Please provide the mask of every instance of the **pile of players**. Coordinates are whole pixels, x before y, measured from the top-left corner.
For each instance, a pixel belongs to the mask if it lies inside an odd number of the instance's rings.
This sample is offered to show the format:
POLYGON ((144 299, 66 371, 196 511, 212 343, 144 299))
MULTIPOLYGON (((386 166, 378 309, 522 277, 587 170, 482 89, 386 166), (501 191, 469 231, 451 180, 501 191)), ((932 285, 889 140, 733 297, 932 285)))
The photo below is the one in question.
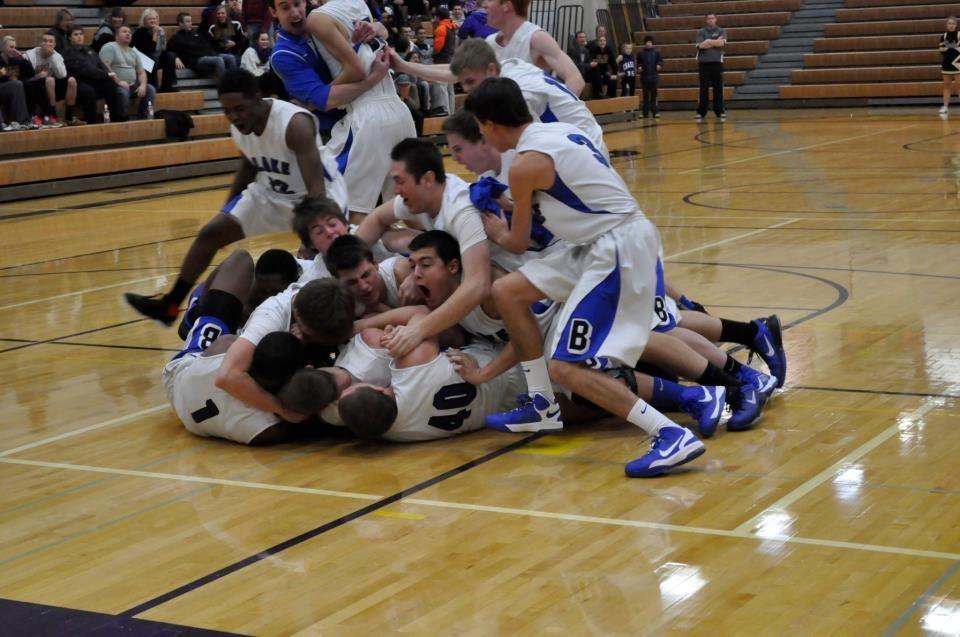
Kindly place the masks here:
POLYGON ((320 424, 345 427, 361 438, 400 441, 432 440, 486 427, 506 432, 557 432, 565 423, 614 416, 640 428, 652 438, 650 451, 625 465, 628 477, 653 477, 700 456, 729 406, 728 432, 751 429, 787 371, 778 317, 742 322, 716 318, 667 284, 659 235, 610 161, 599 124, 571 87, 532 63, 551 64, 548 36, 512 10, 524 2, 488 0, 488 12, 503 23, 500 39, 462 43, 449 66, 407 65, 376 39, 352 48, 359 22, 371 19, 362 0, 330 0, 307 19, 298 0, 280 0, 273 9, 287 37, 310 38, 340 73, 357 65, 367 74, 368 88, 353 98, 326 145, 321 141, 319 119, 306 108, 260 97, 254 77, 239 69, 222 77, 218 93, 242 159, 225 207, 202 230, 189 250, 176 285, 160 299, 127 294, 133 308, 168 325, 177 320, 181 303, 219 248, 247 236, 294 229, 302 244, 297 258, 283 250, 269 250, 255 264, 247 253, 235 250, 193 293, 180 327, 187 346, 164 367, 163 377, 172 405, 188 431, 247 444, 266 444, 314 433, 320 424), (409 113, 398 99, 385 69, 389 66, 436 81, 458 81, 469 94, 464 107, 442 125, 454 159, 477 176, 473 184, 446 172, 437 146, 408 135, 409 113), (715 345, 719 342, 737 343, 760 355, 769 374, 744 365, 715 345), (678 411, 694 419, 699 436, 664 414, 678 411))

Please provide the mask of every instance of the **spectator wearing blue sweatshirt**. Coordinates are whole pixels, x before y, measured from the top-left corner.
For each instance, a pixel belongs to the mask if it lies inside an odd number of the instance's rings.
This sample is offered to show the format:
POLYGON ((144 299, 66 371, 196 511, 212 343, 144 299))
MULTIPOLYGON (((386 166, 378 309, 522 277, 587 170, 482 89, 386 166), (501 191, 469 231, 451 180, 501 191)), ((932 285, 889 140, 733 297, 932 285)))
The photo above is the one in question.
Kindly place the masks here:
POLYGON ((650 36, 645 36, 644 45, 640 52, 638 61, 641 68, 641 82, 643 97, 642 111, 644 119, 652 115, 655 119, 660 117, 657 104, 657 94, 659 79, 659 73, 662 69, 663 59, 661 54, 654 44, 654 38, 650 36))
POLYGON ((463 40, 473 37, 485 38, 491 34, 496 33, 498 29, 488 26, 487 21, 487 13, 485 9, 478 8, 467 16, 463 23, 458 30, 458 39, 463 40))

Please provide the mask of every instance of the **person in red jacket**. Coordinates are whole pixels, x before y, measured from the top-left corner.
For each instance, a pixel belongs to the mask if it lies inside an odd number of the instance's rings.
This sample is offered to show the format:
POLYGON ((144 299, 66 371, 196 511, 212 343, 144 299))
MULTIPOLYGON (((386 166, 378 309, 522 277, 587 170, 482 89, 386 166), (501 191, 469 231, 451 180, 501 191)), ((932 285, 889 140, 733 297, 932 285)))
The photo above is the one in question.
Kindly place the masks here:
MULTIPOLYGON (((457 26, 451 18, 449 10, 445 6, 440 6, 435 10, 434 25, 433 56, 433 62, 437 64, 449 64, 452 59, 456 47, 457 31, 457 26)), ((454 86, 451 84, 446 87, 447 102, 446 107, 446 114, 451 115, 455 109, 455 103, 454 86)))

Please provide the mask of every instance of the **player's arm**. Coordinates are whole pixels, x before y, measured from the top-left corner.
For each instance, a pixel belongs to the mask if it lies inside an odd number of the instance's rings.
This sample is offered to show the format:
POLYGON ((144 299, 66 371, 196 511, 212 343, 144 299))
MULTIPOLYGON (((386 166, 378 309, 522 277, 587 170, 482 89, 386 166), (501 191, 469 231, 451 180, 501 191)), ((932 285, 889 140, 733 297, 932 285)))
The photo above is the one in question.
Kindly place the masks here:
POLYGON ((293 116, 288 125, 285 135, 286 144, 295 154, 299 169, 307 189, 308 196, 325 195, 324 169, 316 140, 316 127, 314 117, 302 112, 293 116))
POLYGON ((380 52, 372 63, 369 75, 361 81, 348 84, 340 84, 331 86, 326 105, 327 110, 339 108, 348 104, 381 81, 386 75, 389 70, 389 61, 386 52, 380 52))
POLYGON ((307 18, 307 25, 310 32, 342 65, 342 72, 333 80, 333 85, 349 84, 362 81, 366 77, 366 73, 358 55, 341 31, 338 24, 334 18, 324 13, 317 11, 312 11, 307 18))
POLYGON ((490 381, 514 367, 520 360, 513 343, 507 343, 487 365, 482 368, 479 367, 477 361, 471 356, 458 350, 448 350, 446 353, 453 365, 455 370, 465 382, 475 385, 479 385, 490 381))
POLYGON ((491 271, 488 245, 486 241, 480 241, 467 249, 462 255, 463 278, 461 284, 448 299, 416 324, 398 328, 391 337, 388 348, 393 356, 404 356, 425 339, 436 336, 445 330, 456 325, 478 306, 490 294, 491 280, 491 271))
POLYGON ((241 193, 256 177, 257 169, 249 159, 241 153, 240 162, 235 173, 233 181, 226 200, 228 202, 241 193))
POLYGON ((405 60, 395 51, 391 49, 390 56, 391 65, 397 72, 415 76, 430 82, 439 83, 453 84, 457 82, 457 78, 450 70, 448 64, 439 64, 429 65, 414 63, 405 60))
POLYGON ((394 198, 380 205, 364 218, 356 231, 356 236, 364 240, 370 246, 374 245, 391 227, 397 220, 394 208, 394 198))
POLYGON ((526 152, 518 155, 511 166, 509 175, 510 189, 513 199, 513 213, 509 232, 496 238, 496 242, 506 250, 518 254, 523 253, 529 245, 532 223, 533 196, 536 191, 551 188, 554 177, 554 165, 549 156, 536 152, 526 152))
POLYGON ((302 415, 286 410, 277 398, 259 386, 249 374, 249 370, 252 363, 255 347, 253 343, 241 337, 230 346, 218 371, 215 380, 215 386, 252 408, 276 414, 290 422, 298 422, 303 419, 302 415))
POLYGON ((561 49, 556 41, 545 31, 538 31, 531 37, 531 52, 534 59, 538 56, 542 57, 548 66, 564 83, 574 94, 580 95, 586 85, 582 75, 573 60, 561 49))
POLYGON ((354 332, 359 333, 366 329, 383 329, 389 325, 399 326, 400 325, 407 325, 413 317, 430 312, 424 305, 411 305, 397 308, 355 321, 354 326, 354 332))

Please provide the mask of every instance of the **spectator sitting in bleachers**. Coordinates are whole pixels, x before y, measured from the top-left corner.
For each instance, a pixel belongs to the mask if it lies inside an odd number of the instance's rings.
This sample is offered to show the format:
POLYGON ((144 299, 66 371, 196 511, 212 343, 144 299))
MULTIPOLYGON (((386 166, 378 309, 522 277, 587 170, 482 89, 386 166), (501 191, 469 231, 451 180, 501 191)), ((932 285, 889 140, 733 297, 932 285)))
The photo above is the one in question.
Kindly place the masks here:
POLYGON ((74 24, 74 16, 68 9, 62 8, 56 13, 54 26, 47 32, 55 37, 55 45, 56 51, 62 54, 69 42, 69 34, 74 24))
POLYGON ((237 62, 235 57, 230 53, 218 54, 208 37, 202 34, 192 26, 192 18, 189 13, 181 12, 177 18, 179 30, 169 39, 167 49, 175 55, 176 69, 188 68, 200 75, 212 75, 217 79, 228 69, 237 67, 237 62))
POLYGON ((229 18, 228 11, 226 5, 221 5, 216 9, 213 22, 208 30, 208 36, 219 54, 228 54, 233 55, 238 63, 243 52, 247 47, 247 40, 240 23, 229 18))
POLYGON ((459 31, 466 19, 464 8, 461 2, 457 1, 450 6, 450 18, 456 26, 457 30, 459 31))
POLYGON ((94 124, 100 122, 100 116, 97 110, 97 99, 104 99, 108 108, 113 112, 119 112, 119 96, 112 74, 92 49, 83 45, 84 39, 83 27, 75 25, 71 30, 68 44, 64 51, 63 56, 68 74, 77 79, 78 100, 83 111, 83 120, 89 124, 94 124))
POLYGON ((77 83, 75 77, 69 77, 63 58, 55 49, 55 36, 48 33, 40 36, 40 45, 26 52, 25 56, 33 67, 37 78, 42 79, 42 83, 38 83, 36 99, 44 126, 56 126, 60 125, 56 115, 56 103, 61 99, 65 101, 65 120, 68 125, 80 125, 84 123, 76 118, 74 112, 77 96, 77 83))
POLYGON ((46 104, 45 79, 37 76, 32 64, 17 48, 16 40, 11 36, 4 36, 0 45, 0 63, 5 69, 5 77, 22 83, 30 124, 38 128, 43 124, 37 113, 39 107, 46 104))
POLYGON ((107 43, 116 41, 116 30, 127 23, 125 13, 122 7, 114 7, 108 15, 102 21, 94 35, 91 48, 98 53, 107 43))
POLYGON ((595 47, 590 48, 591 59, 590 64, 590 81, 592 89, 592 95, 594 99, 615 97, 617 84, 618 72, 616 64, 616 55, 607 43, 606 36, 598 36, 595 47))
POLYGON ((397 44, 395 48, 396 52, 402 57, 406 58, 416 47, 413 42, 414 38, 414 33, 412 27, 408 26, 405 26, 401 28, 397 44))
MULTIPOLYGON (((13 55, 16 50, 15 39, 11 36, 4 36, 0 43, 0 116, 2 116, 2 130, 18 130, 32 127, 23 83, 19 76, 22 68, 19 52, 13 55)), ((30 62, 24 61, 28 67, 30 62)))
POLYGON ((255 43, 261 31, 269 31, 272 16, 269 12, 269 4, 264 0, 245 0, 242 4, 241 17, 241 23, 250 41, 255 43))
POLYGON ((487 13, 485 9, 478 8, 467 16, 458 31, 458 36, 461 41, 473 37, 485 38, 498 30, 487 25, 487 13))
POLYGON ((409 75, 405 74, 398 74, 395 79, 398 95, 408 108, 414 121, 416 132, 418 137, 423 136, 423 129, 424 115, 420 103, 419 91, 415 83, 415 79, 409 75))
POLYGON ((427 32, 425 28, 421 27, 417 27, 416 32, 416 36, 412 44, 418 49, 422 63, 428 64, 433 62, 433 53, 431 45, 427 41, 427 32))
POLYGON ((284 100, 288 100, 289 96, 282 82, 270 65, 270 59, 273 49, 272 39, 267 31, 260 31, 257 40, 253 42, 251 46, 246 49, 241 59, 241 67, 247 70, 257 77, 260 90, 263 96, 271 96, 275 95, 284 100))
POLYGON ((155 89, 147 81, 146 73, 139 55, 130 45, 132 38, 131 29, 126 26, 120 26, 116 33, 116 41, 105 44, 99 54, 105 66, 116 75, 114 80, 117 85, 119 98, 117 111, 112 117, 112 121, 123 122, 128 120, 129 101, 135 96, 139 98, 138 113, 141 119, 147 119, 155 99, 155 89))
POLYGON ((568 51, 568 55, 573 61, 580 73, 585 83, 589 84, 591 68, 591 58, 589 50, 587 47, 587 37, 585 32, 581 31, 576 33, 574 42, 568 51))
MULTIPOLYGON (((430 84, 424 80, 419 78, 414 78, 419 99, 418 100, 421 112, 425 115, 429 114, 433 107, 431 103, 431 93, 430 84)), ((419 51, 415 49, 405 57, 406 61, 417 64, 422 61, 419 51)))
POLYGON ((140 26, 133 32, 132 41, 132 46, 147 57, 154 61, 154 68, 148 75, 148 82, 160 92, 174 92, 176 80, 175 56, 167 50, 167 41, 165 33, 160 24, 159 16, 156 10, 149 8, 143 10, 140 20, 140 26))
POLYGON ((242 26, 243 20, 241 4, 240 0, 224 0, 223 4, 227 9, 228 20, 239 22, 242 26))

